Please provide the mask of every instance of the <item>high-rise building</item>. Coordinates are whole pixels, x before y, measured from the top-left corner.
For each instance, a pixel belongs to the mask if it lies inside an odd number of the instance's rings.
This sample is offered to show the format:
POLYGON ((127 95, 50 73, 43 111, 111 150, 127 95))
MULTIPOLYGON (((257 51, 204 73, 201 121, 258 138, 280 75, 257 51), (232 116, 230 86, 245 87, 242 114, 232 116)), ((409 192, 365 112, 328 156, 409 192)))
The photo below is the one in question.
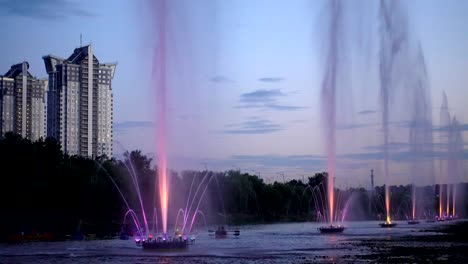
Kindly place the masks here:
POLYGON ((45 97, 47 86, 47 81, 38 79, 30 74, 28 70, 29 66, 28 62, 23 62, 18 64, 13 65, 7 73, 0 77, 0 131, 2 135, 8 132, 13 132, 18 134, 25 138, 35 141, 46 136, 46 110, 45 97))
POLYGON ((72 55, 65 59, 51 55, 43 56, 46 70, 49 75, 49 87, 47 99, 47 135, 55 138, 61 143, 63 151, 70 155, 93 157, 104 155, 112 158, 113 152, 113 104, 112 81, 116 67, 116 63, 100 63, 94 54, 92 46, 88 45, 75 49, 72 55))

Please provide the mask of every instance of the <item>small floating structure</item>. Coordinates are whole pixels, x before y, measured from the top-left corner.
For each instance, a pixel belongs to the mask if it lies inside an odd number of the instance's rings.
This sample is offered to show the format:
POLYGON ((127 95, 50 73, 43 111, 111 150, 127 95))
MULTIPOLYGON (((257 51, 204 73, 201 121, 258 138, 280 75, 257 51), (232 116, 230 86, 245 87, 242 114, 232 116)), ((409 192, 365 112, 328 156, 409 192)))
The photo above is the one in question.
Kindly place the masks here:
POLYGON ((386 222, 378 224, 381 226, 379 227, 386 228, 391 228, 396 226, 397 224, 394 222, 386 222))
POLYGON ((159 241, 157 240, 153 240, 143 241, 142 244, 142 248, 145 250, 167 250, 182 249, 186 249, 188 246, 188 239, 182 240, 172 239, 174 240, 163 240, 159 241))
POLYGON ((136 245, 141 247, 145 250, 181 250, 188 248, 189 242, 193 243, 194 239, 191 238, 190 240, 186 237, 179 236, 177 237, 172 238, 162 237, 161 236, 154 239, 153 240, 151 236, 146 240, 142 240, 136 239, 135 241, 136 245))
POLYGON ((227 236, 231 233, 235 236, 239 236, 240 234, 240 230, 236 229, 237 230, 227 230, 224 226, 220 226, 215 230, 207 230, 209 231, 207 232, 214 233, 215 238, 227 238, 227 236))
POLYGON ((408 220, 408 224, 413 225, 418 224, 421 222, 418 220, 408 220))
POLYGON ((221 229, 219 229, 215 231, 215 237, 218 238, 226 238, 227 236, 227 232, 224 228, 224 227, 221 229))
POLYGON ((322 233, 342 233, 344 231, 345 227, 340 225, 334 226, 335 225, 330 225, 328 226, 323 226, 318 228, 318 230, 322 233))

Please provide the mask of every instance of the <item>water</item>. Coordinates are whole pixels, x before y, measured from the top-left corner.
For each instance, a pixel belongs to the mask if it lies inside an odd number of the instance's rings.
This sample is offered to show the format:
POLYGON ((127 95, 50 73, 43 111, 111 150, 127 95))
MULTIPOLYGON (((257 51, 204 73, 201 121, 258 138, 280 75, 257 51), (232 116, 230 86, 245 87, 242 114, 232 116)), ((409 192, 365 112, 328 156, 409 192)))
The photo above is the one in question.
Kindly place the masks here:
POLYGON ((353 244, 364 239, 376 239, 383 238, 394 239, 400 236, 428 234, 419 231, 438 224, 436 223, 422 223, 416 226, 410 226, 403 222, 395 221, 400 224, 396 228, 384 229, 379 227, 377 221, 368 221, 366 222, 350 222, 346 223, 347 228, 343 234, 335 235, 321 235, 316 229, 321 225, 317 223, 296 223, 240 226, 240 237, 231 236, 225 239, 216 239, 205 230, 199 230, 195 244, 191 245, 188 250, 177 252, 157 252, 145 251, 135 246, 133 240, 105 240, 50 242, 41 242, 18 244, 4 244, 0 246, 0 263, 232 263, 268 263, 333 262, 347 255, 356 255, 370 253, 364 249, 353 244))

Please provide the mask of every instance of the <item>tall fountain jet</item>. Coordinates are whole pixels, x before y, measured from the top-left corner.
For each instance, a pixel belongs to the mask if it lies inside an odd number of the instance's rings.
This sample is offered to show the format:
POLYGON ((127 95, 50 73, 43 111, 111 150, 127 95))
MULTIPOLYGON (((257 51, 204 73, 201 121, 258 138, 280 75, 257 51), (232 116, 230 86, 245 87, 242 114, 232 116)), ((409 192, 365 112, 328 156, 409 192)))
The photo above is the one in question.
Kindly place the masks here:
POLYGON ((343 26, 342 15, 342 7, 343 3, 339 0, 335 0, 330 3, 329 24, 329 28, 325 36, 328 42, 328 48, 326 56, 326 66, 324 78, 322 81, 321 95, 322 99, 322 121, 324 124, 324 133, 326 145, 326 151, 328 160, 327 165, 328 172, 327 179, 328 221, 329 219, 330 226, 333 226, 335 201, 334 192, 335 162, 336 158, 336 92, 338 84, 338 77, 340 70, 339 60, 342 52, 338 45, 342 43, 343 26))
POLYGON ((410 56, 413 68, 408 77, 410 78, 409 87, 411 89, 410 98, 412 107, 411 112, 410 132, 409 135, 410 150, 412 155, 411 167, 412 193, 412 209, 411 218, 409 223, 413 224, 417 223, 417 203, 416 184, 422 181, 424 177, 431 182, 434 181, 432 152, 433 154, 433 138, 432 111, 428 81, 427 71, 423 52, 420 44, 415 56, 410 56))
POLYGON ((445 147, 449 145, 449 140, 450 114, 448 108, 448 102, 447 97, 445 92, 443 92, 441 109, 440 110, 440 145, 443 151, 441 151, 443 156, 439 162, 439 206, 439 219, 444 219, 444 213, 448 214, 448 199, 447 199, 447 205, 444 205, 444 194, 446 194, 447 198, 449 197, 449 184, 446 185, 446 193, 443 192, 443 188, 444 184, 448 182, 448 174, 447 176, 448 169, 448 165, 449 147, 445 147))
POLYGON ((406 21, 402 15, 398 1, 390 1, 380 0, 380 16, 381 20, 380 31, 380 62, 379 66, 380 80, 380 92, 382 112, 383 145, 384 163, 385 195, 386 223, 391 223, 390 190, 389 155, 389 139, 390 107, 397 85, 395 76, 396 74, 399 60, 407 44, 407 39, 406 25, 406 21))
POLYGON ((157 117, 157 133, 156 137, 157 151, 157 167, 160 205, 161 207, 161 217, 164 237, 167 235, 168 200, 169 194, 169 181, 167 171, 167 150, 166 146, 167 142, 167 123, 166 116, 167 107, 166 103, 167 91, 167 73, 168 65, 166 55, 167 27, 167 4, 165 0, 159 0, 154 2, 154 6, 156 14, 156 29, 157 47, 153 61, 155 84, 157 99, 156 109, 157 117))
POLYGON ((461 180, 462 175, 464 170, 463 165, 464 160, 463 157, 464 149, 464 145, 459 122, 455 116, 454 116, 450 125, 449 131, 448 148, 448 169, 447 173, 449 177, 448 183, 452 183, 451 196, 447 194, 448 205, 452 200, 452 204, 451 208, 448 208, 447 216, 454 218, 457 216, 456 202, 457 196, 457 185, 461 180))
POLYGON ((379 62, 380 92, 382 112, 383 147, 384 161, 385 195, 386 223, 392 222, 390 185, 391 181, 390 172, 390 153, 389 144, 391 134, 390 125, 392 121, 400 121, 397 112, 404 115, 403 121, 407 121, 409 112, 409 144, 411 156, 410 170, 412 185, 412 201, 411 218, 415 222, 417 205, 416 183, 424 181, 433 182, 434 178, 433 170, 432 149, 433 142, 432 127, 431 105, 428 76, 424 56, 421 45, 414 38, 411 33, 408 16, 398 0, 380 0, 380 7, 380 58, 379 62), (404 95, 396 98, 397 95, 404 95), (406 106, 410 106, 409 110, 406 106))

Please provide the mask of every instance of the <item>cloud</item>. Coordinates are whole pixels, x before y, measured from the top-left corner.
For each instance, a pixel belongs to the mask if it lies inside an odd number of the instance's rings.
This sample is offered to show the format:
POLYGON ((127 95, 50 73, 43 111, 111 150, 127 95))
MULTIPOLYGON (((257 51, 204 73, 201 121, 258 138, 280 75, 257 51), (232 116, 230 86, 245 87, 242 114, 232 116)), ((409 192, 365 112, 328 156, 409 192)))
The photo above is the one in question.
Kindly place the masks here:
POLYGON ((287 111, 293 111, 302 109, 305 107, 298 106, 294 106, 279 104, 278 100, 287 96, 279 89, 274 89, 268 90, 264 89, 260 89, 252 92, 246 93, 240 95, 240 99, 241 105, 236 106, 236 108, 254 108, 266 110, 287 111))
MULTIPOLYGON (((387 149, 390 151, 400 151, 404 149, 408 149, 410 146, 411 145, 407 142, 389 142, 387 145, 387 149)), ((380 144, 382 145, 373 145, 365 147, 365 149, 370 150, 384 151, 384 144, 380 144)))
POLYGON ((282 97, 286 95, 278 89, 267 90, 261 89, 252 92, 241 94, 240 98, 241 102, 252 103, 260 103, 271 102, 275 101, 278 97, 282 97))
MULTIPOLYGON (((388 159, 395 162, 410 162, 418 160, 421 161, 428 161, 433 160, 446 159, 447 155, 447 152, 434 150, 432 151, 428 150, 419 152, 414 152, 410 150, 406 150, 398 151, 389 149, 388 159)), ((355 153, 339 155, 340 158, 356 160, 384 160, 384 151, 379 151, 377 152, 371 152, 355 153)), ((463 159, 468 159, 468 151, 465 151, 459 154, 458 158, 463 159)))
POLYGON ((262 82, 280 82, 284 80, 284 78, 280 77, 265 77, 257 79, 262 82))
MULTIPOLYGON (((442 126, 437 126, 432 129, 435 131, 449 131, 451 128, 451 126, 446 126, 440 127, 442 126)), ((458 129, 460 129, 460 131, 468 131, 468 124, 460 124, 459 126, 458 124, 458 129)))
POLYGON ((32 0, 28 1, 6 0, 0 0, 0 14, 12 16, 16 16, 36 18, 50 20, 65 19, 70 16, 83 17, 93 17, 94 14, 82 8, 82 7, 77 1, 61 0, 32 0))
POLYGON ((139 128, 143 128, 154 127, 154 123, 149 121, 126 121, 122 122, 115 122, 114 125, 114 130, 117 131, 121 131, 126 129, 139 128))
POLYGON ((285 129, 282 126, 269 120, 256 118, 245 121, 240 124, 233 124, 225 126, 229 129, 224 130, 223 133, 230 134, 265 134, 272 133, 283 130, 285 129))
POLYGON ((234 82, 234 81, 225 76, 219 75, 217 75, 211 78, 210 79, 211 82, 218 83, 230 83, 234 82))
POLYGON ((380 160, 384 158, 383 152, 373 152, 371 153, 356 153, 339 155, 340 158, 345 158, 355 160, 380 160))
POLYGON ((304 108, 306 107, 296 106, 279 105, 275 104, 267 104, 269 105, 265 105, 264 107, 269 109, 283 111, 292 111, 299 110, 304 108))
POLYGON ((375 123, 368 123, 366 124, 341 124, 337 125, 337 129, 341 130, 356 129, 360 128, 364 128, 371 127, 379 125, 375 123))
POLYGON ((287 156, 277 155, 232 155, 231 158, 232 162, 248 164, 254 164, 259 166, 270 167, 283 167, 310 168, 312 167, 317 169, 322 167, 325 163, 325 158, 321 156, 315 155, 291 155, 287 156))
POLYGON ((377 113, 377 111, 371 110, 365 110, 358 112, 358 114, 363 115, 365 115, 377 113))

